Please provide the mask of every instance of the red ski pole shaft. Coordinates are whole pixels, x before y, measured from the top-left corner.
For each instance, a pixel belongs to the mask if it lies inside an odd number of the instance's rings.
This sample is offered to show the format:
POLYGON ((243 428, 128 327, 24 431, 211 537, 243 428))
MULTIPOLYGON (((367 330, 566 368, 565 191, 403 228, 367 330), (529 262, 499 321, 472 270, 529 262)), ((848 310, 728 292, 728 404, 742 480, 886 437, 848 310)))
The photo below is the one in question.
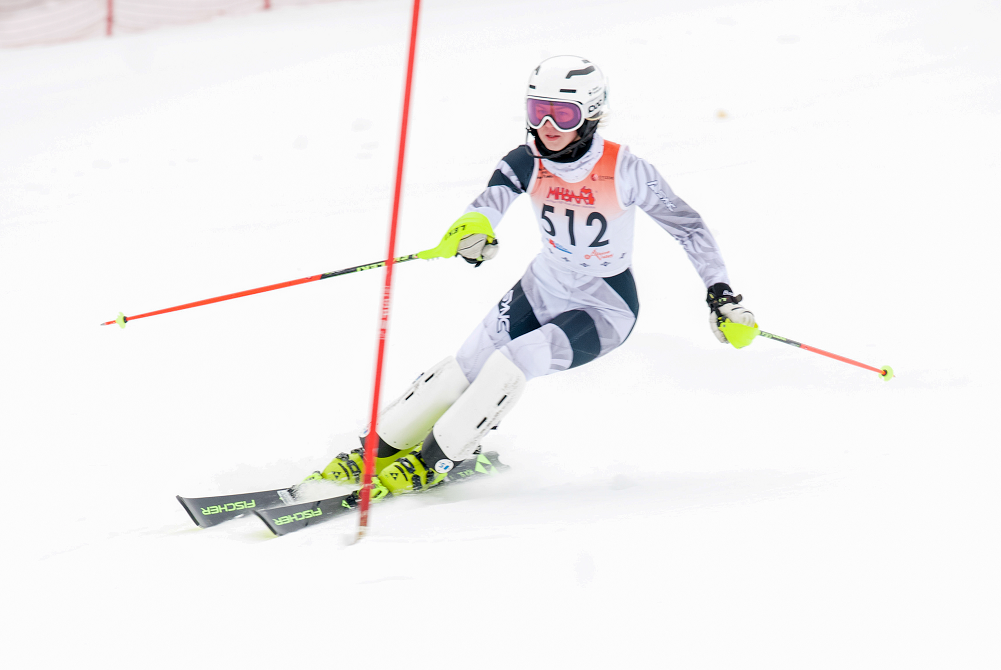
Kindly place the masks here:
MULTIPOLYGON (((360 541, 365 535, 368 527, 372 479, 374 473, 378 438, 376 430, 389 317, 392 280, 393 263, 388 263, 382 302, 378 349, 369 430, 365 444, 365 453, 361 492, 359 504, 359 525, 356 541, 360 541)), ((413 7, 402 115, 395 183, 394 201, 390 226, 388 258, 393 258, 394 254, 401 197, 411 91, 415 58, 420 0, 414 0, 413 7)))
MULTIPOLYGON (((119 318, 99 324, 103 326, 118 323, 123 329, 128 321, 184 310, 210 304, 308 283, 346 274, 379 268, 388 265, 391 261, 382 261, 374 263, 362 265, 303 278, 223 295, 132 316, 125 316, 120 313, 119 318)), ((418 254, 412 254, 391 260, 394 264, 419 258, 418 254)))
POLYGON ((862 368, 868 370, 879 373, 883 377, 888 380, 894 376, 892 369, 888 365, 882 368, 877 368, 834 353, 828 352, 812 346, 800 343, 790 339, 764 331, 759 330, 757 335, 770 339, 787 344, 862 368))

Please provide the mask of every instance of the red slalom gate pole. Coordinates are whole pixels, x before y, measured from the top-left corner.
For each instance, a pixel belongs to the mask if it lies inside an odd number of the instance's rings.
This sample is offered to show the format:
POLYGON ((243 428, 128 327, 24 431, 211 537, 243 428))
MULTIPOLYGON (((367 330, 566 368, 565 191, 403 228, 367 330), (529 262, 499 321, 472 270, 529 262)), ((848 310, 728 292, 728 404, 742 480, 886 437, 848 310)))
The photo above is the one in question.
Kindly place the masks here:
POLYGON ((378 442, 376 427, 380 401, 381 383, 390 309, 390 301, 398 218, 400 205, 411 91, 415 56, 420 0, 414 0, 413 6, 409 49, 395 185, 395 190, 390 229, 388 259, 386 266, 386 277, 382 300, 381 316, 372 406, 368 433, 365 444, 365 454, 359 510, 360 514, 356 542, 365 536, 368 526, 372 479, 378 442))

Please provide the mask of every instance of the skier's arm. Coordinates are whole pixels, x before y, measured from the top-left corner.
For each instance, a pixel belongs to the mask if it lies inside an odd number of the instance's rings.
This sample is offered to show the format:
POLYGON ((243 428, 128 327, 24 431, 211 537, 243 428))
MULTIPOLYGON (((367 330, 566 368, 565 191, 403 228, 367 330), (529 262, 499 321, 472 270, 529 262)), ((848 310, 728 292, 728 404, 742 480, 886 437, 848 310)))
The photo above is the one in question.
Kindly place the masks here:
MULTIPOLYGON (((621 155, 619 168, 624 186, 621 196, 626 207, 635 203, 677 240, 683 247, 707 288, 707 302, 710 308, 709 321, 711 330, 720 342, 727 343, 728 339, 719 327, 720 323, 728 320, 748 326, 756 326, 754 314, 739 303, 742 297, 734 295, 730 287, 726 268, 717 243, 700 215, 674 193, 654 166, 626 151, 621 155)), ((734 343, 738 347, 747 345, 734 343)))
POLYGON ((501 219, 515 199, 526 191, 535 167, 535 161, 523 145, 509 152, 498 164, 490 179, 486 188, 467 208, 466 212, 477 211, 487 216, 495 230, 501 219))
POLYGON ((622 188, 620 192, 625 207, 636 204, 682 245, 690 260, 707 288, 719 283, 728 284, 728 275, 719 247, 701 216, 673 192, 654 166, 624 150, 618 166, 622 188))
MULTIPOLYGON (((496 229, 501 219, 515 199, 525 191, 530 180, 534 169, 534 160, 529 154, 524 146, 519 146, 503 158, 498 164, 486 188, 467 208, 457 223, 471 216, 481 215, 487 218, 492 229, 496 229)), ((478 265, 494 257, 498 250, 497 241, 481 234, 475 234, 462 238, 457 253, 469 262, 478 265)))

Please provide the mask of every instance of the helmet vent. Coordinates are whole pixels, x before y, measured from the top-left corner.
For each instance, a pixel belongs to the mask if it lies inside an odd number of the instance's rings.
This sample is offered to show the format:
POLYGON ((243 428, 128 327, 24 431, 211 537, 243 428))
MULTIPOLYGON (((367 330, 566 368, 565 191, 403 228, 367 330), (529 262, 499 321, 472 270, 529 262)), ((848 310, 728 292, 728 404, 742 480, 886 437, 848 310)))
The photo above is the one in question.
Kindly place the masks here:
POLYGON ((575 89, 560 89, 560 92, 563 93, 575 93, 578 91, 575 89))

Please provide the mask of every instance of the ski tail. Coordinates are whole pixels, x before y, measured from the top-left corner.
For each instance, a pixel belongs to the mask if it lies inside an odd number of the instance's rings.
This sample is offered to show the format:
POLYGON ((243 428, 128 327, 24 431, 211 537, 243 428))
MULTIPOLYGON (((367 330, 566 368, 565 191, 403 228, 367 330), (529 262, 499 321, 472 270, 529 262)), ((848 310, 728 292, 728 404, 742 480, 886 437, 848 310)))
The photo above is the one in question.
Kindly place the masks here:
POLYGON ((453 470, 449 472, 443 484, 450 484, 468 480, 468 479, 499 474, 511 467, 499 461, 499 454, 495 451, 484 452, 459 463, 453 470))

